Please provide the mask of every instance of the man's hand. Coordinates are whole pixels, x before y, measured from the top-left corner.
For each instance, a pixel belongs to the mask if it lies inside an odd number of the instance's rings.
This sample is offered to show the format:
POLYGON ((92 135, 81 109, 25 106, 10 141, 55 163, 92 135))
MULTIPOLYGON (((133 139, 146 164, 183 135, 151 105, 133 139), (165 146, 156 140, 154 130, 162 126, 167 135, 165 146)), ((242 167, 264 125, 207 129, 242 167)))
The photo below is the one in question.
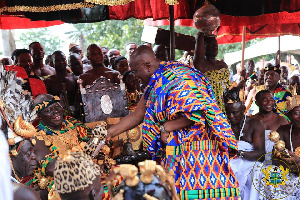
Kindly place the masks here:
POLYGON ((112 140, 111 139, 113 136, 112 132, 110 130, 112 129, 108 129, 107 132, 106 141, 112 140))
POLYGON ((204 38, 204 33, 199 31, 195 36, 195 40, 197 41, 202 38, 204 38))
POLYGON ((169 136, 170 132, 161 132, 161 141, 165 144, 167 144, 167 140, 169 136))
POLYGON ((285 161, 287 163, 288 163, 291 168, 292 172, 295 173, 299 173, 300 163, 300 157, 299 157, 292 152, 290 150, 289 153, 290 157, 282 157, 281 159, 285 161))

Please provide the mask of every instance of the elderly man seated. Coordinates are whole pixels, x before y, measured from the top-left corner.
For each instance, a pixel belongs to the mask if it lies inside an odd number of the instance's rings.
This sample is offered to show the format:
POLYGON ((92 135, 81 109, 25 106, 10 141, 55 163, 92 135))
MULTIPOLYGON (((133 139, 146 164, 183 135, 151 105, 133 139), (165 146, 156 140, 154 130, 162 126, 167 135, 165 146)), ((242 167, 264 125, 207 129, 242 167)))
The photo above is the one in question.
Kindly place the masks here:
MULTIPOLYGON (((46 188, 50 191, 53 185, 53 173, 56 160, 59 155, 66 154, 69 152, 73 152, 80 151, 96 158, 97 152, 100 149, 96 149, 106 136, 106 130, 102 127, 92 130, 79 121, 69 116, 65 117, 63 115, 63 109, 60 104, 60 99, 56 96, 46 94, 38 96, 35 100, 34 104, 40 120, 38 127, 38 132, 35 134, 36 138, 36 144, 34 148, 36 153, 37 159, 41 164, 40 168, 35 173, 35 177, 41 177, 40 181, 43 179, 46 183, 44 189, 46 188)), ((106 166, 107 162, 113 163, 110 158, 106 157, 104 161, 104 168, 109 171, 109 166, 106 166)))
POLYGON ((243 91, 237 87, 231 89, 224 92, 224 100, 226 112, 229 121, 236 138, 238 138, 238 158, 233 159, 229 162, 235 174, 238 181, 242 199, 245 200, 258 199, 259 194, 252 183, 252 170, 255 163, 260 158, 265 154, 265 148, 264 127, 261 121, 255 118, 249 117, 245 115, 245 106, 241 97, 243 97, 243 91))

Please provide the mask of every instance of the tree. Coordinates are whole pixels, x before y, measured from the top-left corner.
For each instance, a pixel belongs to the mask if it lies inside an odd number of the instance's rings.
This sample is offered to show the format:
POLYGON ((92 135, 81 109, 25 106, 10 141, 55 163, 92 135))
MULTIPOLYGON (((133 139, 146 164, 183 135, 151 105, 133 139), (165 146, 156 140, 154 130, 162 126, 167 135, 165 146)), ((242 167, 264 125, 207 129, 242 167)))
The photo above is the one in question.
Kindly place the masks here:
MULTIPOLYGON (((132 18, 124 21, 116 20, 108 20, 100 22, 95 23, 83 24, 74 24, 76 31, 72 31, 68 32, 69 38, 79 41, 80 34, 83 34, 85 40, 87 44, 95 43, 101 46, 104 46, 110 49, 114 48, 119 49, 122 55, 125 55, 125 47, 128 42, 134 42, 138 45, 142 43, 141 39, 143 28, 143 21, 132 18)), ((86 43, 84 49, 85 51, 86 47, 86 43)))
POLYGON ((28 49, 29 44, 36 41, 41 43, 43 45, 45 53, 45 55, 49 55, 53 53, 54 51, 59 50, 62 48, 62 40, 57 36, 52 35, 50 31, 46 28, 41 28, 39 29, 32 29, 28 31, 21 34, 17 41, 18 45, 17 44, 18 48, 24 48, 28 49))
MULTIPOLYGON (((138 44, 142 43, 141 39, 143 28, 143 22, 144 21, 132 18, 124 21, 116 20, 108 20, 96 23, 81 24, 77 24, 73 25, 76 30, 67 32, 69 38, 80 43, 83 43, 82 48, 84 52, 89 44, 95 43, 101 46, 104 46, 110 49, 115 48, 120 50, 122 55, 125 55, 125 47, 126 43, 130 42, 134 42, 138 44), (80 35, 82 39, 80 41, 80 35)), ((231 44, 225 44, 219 45, 219 52, 216 59, 223 59, 225 53, 233 52, 238 51, 242 49, 242 43, 233 43, 231 44)), ((188 35, 195 36, 198 31, 195 27, 175 26, 175 31, 183 34, 188 35)), ((274 58, 275 54, 271 54, 252 59, 256 62, 261 59, 270 60, 274 58)), ((246 48, 264 39, 255 39, 246 42, 245 45, 246 48)), ((179 50, 176 50, 176 58, 174 59, 178 59, 183 55, 183 51, 179 50)), ((169 30, 169 26, 159 26, 164 29, 169 30)))

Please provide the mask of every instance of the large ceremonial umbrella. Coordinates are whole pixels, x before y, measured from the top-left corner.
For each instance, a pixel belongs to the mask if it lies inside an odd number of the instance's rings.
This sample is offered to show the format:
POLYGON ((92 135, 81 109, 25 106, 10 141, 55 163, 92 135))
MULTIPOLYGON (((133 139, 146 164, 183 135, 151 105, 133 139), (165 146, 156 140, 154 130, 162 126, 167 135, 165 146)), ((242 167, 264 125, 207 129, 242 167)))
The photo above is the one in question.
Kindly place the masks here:
MULTIPOLYGON (((216 32, 218 43, 221 44, 240 42, 242 42, 243 28, 245 26, 245 41, 247 41, 256 38, 272 37, 276 36, 289 35, 296 35, 300 36, 300 12, 289 13, 287 12, 281 12, 279 13, 268 14, 257 16, 237 16, 221 15, 221 23, 219 27, 216 32)), ((143 24, 150 26, 156 26, 169 25, 169 20, 158 20, 146 19, 143 24)), ((193 19, 179 19, 175 21, 175 26, 193 26, 193 19)))
POLYGON ((42 20, 38 21, 31 21, 30 19, 23 17, 19 17, 8 15, 0 15, 0 29, 20 29, 37 28, 41 28, 50 26, 63 24, 64 22, 58 20, 52 21, 46 21, 42 20))
MULTIPOLYGON (((172 36, 170 37, 171 41, 170 45, 171 49, 174 44, 174 26, 173 19, 191 19, 195 10, 202 6, 205 0, 55 0, 47 1, 25 0, 0 0, 0 13, 7 12, 7 13, 20 12, 25 16, 34 20, 49 20, 60 19, 61 21, 74 23, 81 22, 92 22, 110 19, 119 19, 123 20, 132 17, 139 19, 145 19, 151 17, 154 19, 168 19, 171 21, 170 28, 172 36), (74 14, 74 12, 78 12, 80 14, 74 14)), ((263 15, 267 13, 276 13, 283 11, 294 12, 300 10, 300 4, 298 0, 247 0, 239 1, 217 0, 219 1, 211 0, 210 2, 218 8, 221 12, 223 14, 234 16, 254 16, 263 15)), ((221 35, 225 35, 223 31, 221 35)))

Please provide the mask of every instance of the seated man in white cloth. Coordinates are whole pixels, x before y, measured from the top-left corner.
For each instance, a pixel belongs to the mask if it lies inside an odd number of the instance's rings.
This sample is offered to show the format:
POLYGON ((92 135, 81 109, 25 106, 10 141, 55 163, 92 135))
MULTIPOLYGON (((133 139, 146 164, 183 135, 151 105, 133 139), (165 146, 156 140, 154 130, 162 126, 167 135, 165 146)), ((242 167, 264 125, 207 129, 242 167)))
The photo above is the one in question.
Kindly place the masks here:
POLYGON ((261 157, 264 159, 263 155, 265 154, 265 143, 264 128, 263 123, 259 120, 245 115, 245 106, 243 102, 244 92, 238 88, 236 87, 231 89, 224 92, 224 100, 226 113, 231 126, 236 138, 238 139, 238 158, 230 160, 230 164, 232 169, 235 174, 238 181, 242 199, 245 200, 254 199, 258 199, 259 194, 252 183, 252 179, 251 175, 252 169, 256 161, 261 157))
POLYGON ((269 161, 271 160, 271 153, 273 149, 274 142, 270 141, 269 137, 268 139, 268 134, 272 131, 276 131, 281 125, 285 125, 289 122, 283 117, 276 114, 275 106, 275 102, 272 93, 268 90, 262 90, 257 93, 255 97, 255 101, 259 108, 259 112, 256 115, 252 116, 262 121, 264 125, 265 131, 265 147, 266 153, 265 160, 267 165, 273 163, 269 161))

